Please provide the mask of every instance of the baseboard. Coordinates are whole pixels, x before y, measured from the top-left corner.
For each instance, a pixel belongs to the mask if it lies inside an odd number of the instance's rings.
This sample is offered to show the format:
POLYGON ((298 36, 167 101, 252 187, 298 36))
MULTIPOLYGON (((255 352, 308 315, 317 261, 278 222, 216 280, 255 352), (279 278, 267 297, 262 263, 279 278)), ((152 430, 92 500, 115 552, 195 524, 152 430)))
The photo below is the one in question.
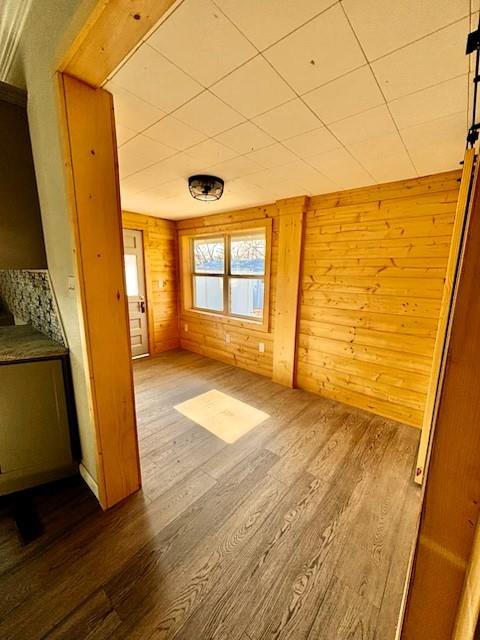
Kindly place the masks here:
POLYGON ((79 466, 79 471, 81 476, 84 480, 90 489, 99 501, 99 492, 97 483, 92 477, 88 471, 81 462, 79 466))

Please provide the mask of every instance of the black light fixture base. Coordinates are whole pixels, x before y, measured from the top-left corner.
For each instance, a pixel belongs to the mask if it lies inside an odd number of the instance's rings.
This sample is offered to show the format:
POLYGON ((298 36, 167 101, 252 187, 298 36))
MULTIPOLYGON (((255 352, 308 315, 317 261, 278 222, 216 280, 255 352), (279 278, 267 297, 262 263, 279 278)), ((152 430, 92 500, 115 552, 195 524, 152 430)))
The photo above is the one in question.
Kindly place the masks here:
POLYGON ((188 180, 189 190, 193 198, 203 201, 214 201, 220 199, 223 193, 224 187, 224 180, 215 176, 201 174, 190 176, 188 180))

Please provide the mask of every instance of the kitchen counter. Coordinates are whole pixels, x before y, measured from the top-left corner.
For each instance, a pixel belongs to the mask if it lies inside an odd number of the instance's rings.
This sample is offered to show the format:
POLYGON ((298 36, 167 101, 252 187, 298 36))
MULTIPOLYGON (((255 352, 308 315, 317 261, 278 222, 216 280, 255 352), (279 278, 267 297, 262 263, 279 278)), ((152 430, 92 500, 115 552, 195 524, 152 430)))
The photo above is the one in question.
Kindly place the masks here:
POLYGON ((65 356, 68 354, 68 349, 61 344, 54 341, 29 325, 16 325, 12 326, 0 326, 0 365, 21 362, 27 362, 36 361, 65 356))

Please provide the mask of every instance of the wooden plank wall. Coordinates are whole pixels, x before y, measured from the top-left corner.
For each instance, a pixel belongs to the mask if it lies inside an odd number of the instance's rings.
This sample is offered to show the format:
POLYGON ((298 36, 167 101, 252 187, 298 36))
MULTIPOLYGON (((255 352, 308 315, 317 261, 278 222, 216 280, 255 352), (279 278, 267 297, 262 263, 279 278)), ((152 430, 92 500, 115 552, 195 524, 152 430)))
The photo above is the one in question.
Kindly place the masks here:
MULTIPOLYGON (((417 427, 421 427, 428 385, 459 188, 460 170, 431 176, 313 197, 305 214, 294 385, 417 427)), ((264 331, 242 322, 197 316, 179 309, 179 334, 181 347, 273 378, 276 303, 278 274, 280 216, 288 214, 288 206, 297 198, 249 209, 178 221, 177 231, 200 229, 269 218, 273 221, 269 327, 264 331), (263 354, 259 350, 260 341, 265 347, 263 354)))
POLYGON ((275 204, 244 210, 179 221, 176 225, 178 229, 189 229, 214 226, 269 218, 273 218, 270 284, 269 331, 263 331, 259 328, 252 328, 252 323, 245 323, 219 318, 195 318, 190 314, 180 311, 180 337, 181 347, 230 364, 267 376, 272 377, 274 315, 276 296, 276 279, 278 255, 278 208, 275 204), (261 354, 258 347, 260 341, 265 345, 265 351, 261 354), (225 335, 230 336, 230 343, 226 342, 225 335))
POLYGON ((124 228, 141 230, 143 234, 149 335, 149 349, 151 354, 155 355, 171 349, 178 348, 180 344, 178 327, 177 270, 177 238, 175 222, 145 215, 123 211, 122 216, 122 223, 124 228))
POLYGON ((425 403, 459 187, 460 171, 454 171, 422 178, 313 197, 306 215, 297 358, 297 386, 420 428, 425 403))

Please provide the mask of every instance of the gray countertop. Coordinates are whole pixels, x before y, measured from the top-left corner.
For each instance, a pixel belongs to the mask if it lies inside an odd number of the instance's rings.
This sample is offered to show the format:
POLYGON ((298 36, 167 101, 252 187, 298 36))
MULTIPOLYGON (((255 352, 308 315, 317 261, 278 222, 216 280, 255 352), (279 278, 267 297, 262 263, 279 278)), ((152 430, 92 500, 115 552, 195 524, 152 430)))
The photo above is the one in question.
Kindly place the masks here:
POLYGON ((64 356, 68 354, 68 349, 61 344, 54 341, 29 325, 15 325, 13 326, 0 326, 0 365, 3 364, 45 359, 64 356))

